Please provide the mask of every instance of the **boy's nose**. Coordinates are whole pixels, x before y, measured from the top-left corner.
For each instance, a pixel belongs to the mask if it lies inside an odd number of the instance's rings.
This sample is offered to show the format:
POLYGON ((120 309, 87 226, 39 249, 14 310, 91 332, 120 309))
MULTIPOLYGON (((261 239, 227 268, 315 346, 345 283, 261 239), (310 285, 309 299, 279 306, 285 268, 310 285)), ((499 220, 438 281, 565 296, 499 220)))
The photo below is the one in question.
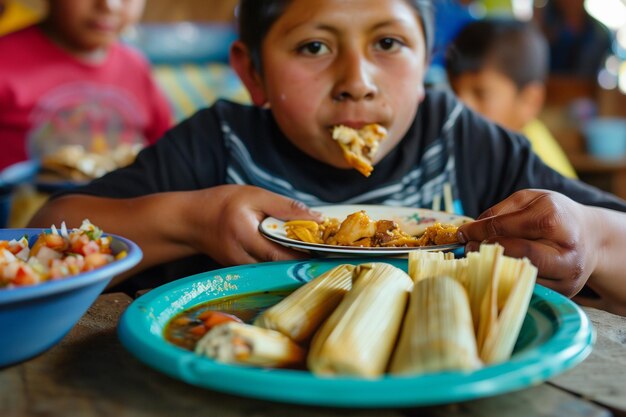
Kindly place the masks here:
POLYGON ((337 62, 338 72, 338 79, 332 92, 332 98, 337 101, 342 101, 351 100, 355 101, 362 100, 371 100, 377 95, 377 88, 372 78, 370 65, 365 56, 358 54, 350 54, 337 62))

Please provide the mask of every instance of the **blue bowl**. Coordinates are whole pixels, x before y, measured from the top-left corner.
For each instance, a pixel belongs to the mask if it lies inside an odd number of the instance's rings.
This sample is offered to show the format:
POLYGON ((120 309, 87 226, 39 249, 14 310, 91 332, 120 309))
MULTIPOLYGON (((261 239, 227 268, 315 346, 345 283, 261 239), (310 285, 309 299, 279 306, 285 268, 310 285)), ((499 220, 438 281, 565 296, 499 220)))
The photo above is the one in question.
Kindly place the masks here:
POLYGON ((11 209, 13 190, 18 185, 32 182, 39 168, 39 163, 35 160, 26 160, 28 161, 19 162, 9 166, 0 171, 0 228, 6 227, 11 209))
POLYGON ((605 159, 619 159, 626 156, 626 119, 618 118, 598 118, 588 121, 584 127, 584 133, 586 140, 589 154, 598 158, 605 159))
MULTIPOLYGON (((137 265, 142 257, 141 249, 131 241, 115 235, 108 235, 113 238, 112 247, 114 254, 126 249, 127 256, 103 267, 71 277, 30 286, 7 289, 0 289, 0 332, 2 339, 0 346, 0 367, 11 365, 31 358, 49 349, 61 340, 78 321, 103 290, 113 277, 137 265)), ((28 235, 31 245, 43 229, 0 229, 0 240, 8 240, 28 235)))
POLYGON ((5 193, 9 192, 17 185, 30 182, 33 180, 39 168, 39 162, 35 160, 28 160, 26 161, 19 162, 9 166, 0 171, 0 193, 5 193))

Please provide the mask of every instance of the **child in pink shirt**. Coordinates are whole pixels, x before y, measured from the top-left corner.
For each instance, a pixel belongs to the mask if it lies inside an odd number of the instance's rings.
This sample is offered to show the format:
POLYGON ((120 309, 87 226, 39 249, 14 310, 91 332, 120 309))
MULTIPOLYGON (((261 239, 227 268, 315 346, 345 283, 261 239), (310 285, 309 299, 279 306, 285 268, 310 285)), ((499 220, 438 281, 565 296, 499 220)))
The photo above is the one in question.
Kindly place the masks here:
POLYGON ((106 148, 114 149, 121 144, 146 144, 155 142, 170 126, 172 119, 169 105, 152 78, 148 62, 137 52, 119 42, 119 33, 140 18, 146 0, 55 0, 48 2, 49 14, 40 25, 31 26, 0 38, 0 53, 3 63, 0 68, 0 170, 16 162, 51 153, 61 145, 80 144, 89 150, 106 148))

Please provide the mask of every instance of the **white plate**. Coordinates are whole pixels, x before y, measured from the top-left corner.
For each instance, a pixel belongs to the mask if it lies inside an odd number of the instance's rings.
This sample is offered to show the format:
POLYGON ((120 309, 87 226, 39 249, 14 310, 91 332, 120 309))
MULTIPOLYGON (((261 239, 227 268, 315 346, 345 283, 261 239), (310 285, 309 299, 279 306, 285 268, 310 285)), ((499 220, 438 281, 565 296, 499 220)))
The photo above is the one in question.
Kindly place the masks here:
MULTIPOLYGON (((326 217, 333 217, 343 221, 348 215, 363 209, 372 220, 394 220, 404 232, 414 236, 419 236, 424 232, 425 228, 437 222, 451 224, 459 226, 474 219, 464 216, 418 208, 385 206, 379 205, 335 205, 313 207, 313 209, 320 212, 326 217)), ((287 237, 283 221, 269 216, 259 226, 260 232, 268 239, 285 246, 314 253, 327 253, 357 255, 402 255, 414 250, 441 251, 451 250, 460 247, 462 244, 454 244, 418 247, 354 247, 309 243, 293 239, 287 237)))

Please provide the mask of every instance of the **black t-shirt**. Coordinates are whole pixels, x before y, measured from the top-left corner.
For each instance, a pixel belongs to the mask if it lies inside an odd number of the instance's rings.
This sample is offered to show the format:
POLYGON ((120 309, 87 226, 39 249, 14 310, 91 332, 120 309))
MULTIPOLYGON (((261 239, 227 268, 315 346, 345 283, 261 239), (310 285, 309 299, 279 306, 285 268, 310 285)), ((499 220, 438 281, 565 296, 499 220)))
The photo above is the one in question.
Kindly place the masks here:
POLYGON ((192 190, 227 184, 245 184, 258 186, 302 201, 312 206, 333 203, 366 203, 430 208, 435 197, 442 195, 444 183, 450 184, 458 213, 474 217, 518 190, 528 188, 543 188, 558 191, 582 203, 626 211, 626 202, 578 181, 565 178, 548 167, 532 152, 526 139, 488 122, 466 108, 452 96, 444 92, 430 91, 426 96, 411 127, 399 145, 378 164, 368 179, 354 170, 334 168, 310 157, 291 144, 278 128, 269 110, 219 100, 210 108, 202 110, 169 131, 157 144, 142 151, 133 165, 116 171, 71 192, 119 198, 139 196, 159 192, 192 190))
MULTIPOLYGON (((530 144, 525 138, 494 125, 465 107, 450 94, 439 91, 429 91, 421 104, 411 127, 400 143, 377 165, 368 179, 355 170, 334 168, 310 157, 294 146, 280 131, 269 110, 220 100, 211 107, 200 111, 171 130, 154 145, 143 150, 131 166, 115 171, 72 192, 119 198, 139 196, 159 192, 193 190, 227 184, 255 185, 301 201, 311 206, 326 204, 381 204, 431 208, 434 201, 441 200, 445 187, 451 191, 456 213, 475 217, 519 189, 542 188, 558 191, 581 203, 626 211, 626 201, 577 181, 563 177, 547 166, 531 151, 530 144)), ((170 279, 181 275, 173 273, 170 279)))

